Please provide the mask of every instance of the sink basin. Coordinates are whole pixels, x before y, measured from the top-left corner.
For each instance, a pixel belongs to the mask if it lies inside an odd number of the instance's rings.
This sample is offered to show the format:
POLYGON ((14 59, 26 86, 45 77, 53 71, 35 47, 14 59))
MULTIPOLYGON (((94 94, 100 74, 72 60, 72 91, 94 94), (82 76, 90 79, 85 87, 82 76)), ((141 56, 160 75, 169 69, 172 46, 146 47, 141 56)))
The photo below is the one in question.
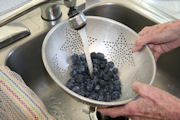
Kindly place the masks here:
MULTIPOLYGON (((56 117, 63 118, 69 120, 69 119, 76 120, 90 120, 89 115, 88 106, 75 100, 59 88, 55 83, 49 76, 44 67, 41 56, 41 48, 43 40, 46 34, 50 29, 52 27, 49 22, 43 21, 40 17, 41 16, 37 13, 41 10, 38 9, 35 15, 39 15, 39 18, 35 17, 36 18, 31 17, 31 21, 27 22, 27 21, 23 23, 29 27, 32 34, 28 37, 21 40, 1 50, 0 51, 1 53, 0 58, 6 58, 0 60, 0 64, 9 66, 13 70, 20 74, 24 80, 27 85, 39 96, 46 106, 49 112, 56 117), (33 27, 32 24, 36 25, 33 27), (35 26, 37 25, 40 27, 35 26)), ((128 7, 127 4, 125 5, 119 1, 119 3, 101 3, 90 7, 83 12, 87 15, 92 15, 106 17, 113 19, 124 24, 128 26, 137 32, 139 32, 143 27, 156 24, 156 22, 146 16, 142 13, 131 6, 128 7)), ((178 71, 180 68, 180 61, 179 63, 180 55, 180 48, 172 51, 166 54, 162 55, 157 63, 158 70, 154 86, 158 87, 167 91, 173 94, 178 97, 180 97, 180 90, 179 83, 180 75, 178 71)), ((68 18, 63 16, 60 21, 68 18)), ((26 17, 23 19, 19 19, 22 23, 26 17)), ((66 13, 68 11, 65 9, 66 13)))
POLYGON ((143 28, 145 27, 143 26, 150 26, 155 24, 156 23, 152 21, 139 14, 124 6, 116 4, 112 4, 110 5, 106 3, 107 4, 99 5, 98 5, 87 10, 84 11, 85 15, 98 16, 109 18, 117 21, 126 25, 135 31, 138 32, 143 28))

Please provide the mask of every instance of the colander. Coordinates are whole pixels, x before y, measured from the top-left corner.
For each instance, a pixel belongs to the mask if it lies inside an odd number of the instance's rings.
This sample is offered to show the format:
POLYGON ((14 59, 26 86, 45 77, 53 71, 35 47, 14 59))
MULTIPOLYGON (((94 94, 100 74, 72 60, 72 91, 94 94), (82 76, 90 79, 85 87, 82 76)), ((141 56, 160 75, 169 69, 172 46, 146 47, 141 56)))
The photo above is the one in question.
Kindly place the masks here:
POLYGON ((67 21, 60 23, 50 30, 44 40, 42 48, 42 56, 45 67, 47 71, 55 82, 65 91, 79 100, 88 104, 98 106, 109 106, 122 105, 127 103, 134 99, 137 95, 132 89, 133 82, 137 81, 149 84, 152 84, 154 80, 156 72, 156 64, 153 56, 149 48, 146 45, 142 51, 133 53, 131 48, 134 46, 135 42, 138 37, 138 34, 126 26, 120 23, 110 19, 102 17, 91 16, 87 16, 87 24, 84 29, 85 29, 88 37, 89 52, 99 52, 104 53, 105 57, 108 61, 113 61, 115 65, 119 70, 119 74, 120 80, 122 84, 122 94, 120 99, 110 102, 106 102, 94 100, 84 97, 72 91, 65 86, 66 82, 70 79, 71 63, 70 56, 74 54, 74 53, 79 54, 83 54, 84 50, 80 35, 79 36, 78 31, 72 29, 67 21))

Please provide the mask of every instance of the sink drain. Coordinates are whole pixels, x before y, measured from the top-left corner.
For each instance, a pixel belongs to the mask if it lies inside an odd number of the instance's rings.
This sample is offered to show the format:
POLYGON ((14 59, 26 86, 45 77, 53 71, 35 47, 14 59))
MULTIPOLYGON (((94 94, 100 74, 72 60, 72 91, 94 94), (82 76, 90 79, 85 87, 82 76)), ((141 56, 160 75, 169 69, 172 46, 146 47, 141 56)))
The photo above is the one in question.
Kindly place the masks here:
POLYGON ((98 112, 96 108, 92 107, 90 107, 90 119, 93 120, 131 120, 129 118, 121 116, 122 117, 112 118, 111 117, 102 115, 100 112, 98 112))

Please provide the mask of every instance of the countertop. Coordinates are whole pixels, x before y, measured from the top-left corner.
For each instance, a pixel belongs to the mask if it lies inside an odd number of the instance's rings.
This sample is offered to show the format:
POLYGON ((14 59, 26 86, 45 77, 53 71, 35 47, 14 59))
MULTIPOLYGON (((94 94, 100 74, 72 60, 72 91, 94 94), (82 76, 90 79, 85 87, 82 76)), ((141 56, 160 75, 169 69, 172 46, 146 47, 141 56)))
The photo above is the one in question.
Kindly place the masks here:
POLYGON ((148 4, 148 5, 160 10, 165 13, 171 16, 172 16, 177 19, 180 19, 180 0, 134 0, 137 1, 141 4, 148 4))
MULTIPOLYGON (((133 0, 141 4, 145 4, 144 3, 149 5, 162 11, 167 14, 176 18, 176 19, 180 19, 180 0, 133 0)), ((15 0, 17 1, 11 0, 6 1, 8 0, 5 1, 7 2, 0 1, 0 4, 4 6, 0 9, 0 18, 4 14, 8 13, 23 5, 24 4, 25 4, 33 0, 15 0)), ((100 0, 85 0, 88 1, 87 4, 92 4, 93 2, 102 1, 100 0)))

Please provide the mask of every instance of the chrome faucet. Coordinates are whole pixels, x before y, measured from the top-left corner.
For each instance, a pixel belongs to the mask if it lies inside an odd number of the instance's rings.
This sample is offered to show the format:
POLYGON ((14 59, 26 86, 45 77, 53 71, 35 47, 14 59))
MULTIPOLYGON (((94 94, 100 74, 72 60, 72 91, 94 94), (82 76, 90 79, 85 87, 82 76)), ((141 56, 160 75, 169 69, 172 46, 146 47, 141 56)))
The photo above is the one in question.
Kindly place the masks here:
POLYGON ((24 11, 28 12, 32 10, 32 7, 36 7, 39 5, 41 5, 41 15, 42 19, 49 21, 53 21, 59 19, 61 16, 61 12, 59 6, 58 6, 59 4, 67 6, 69 9, 68 15, 69 17, 69 23, 72 28, 77 30, 80 29, 86 25, 86 18, 84 14, 76 9, 76 0, 43 0, 45 1, 39 0, 32 0, 32 2, 31 3, 26 5, 21 8, 19 8, 16 12, 12 14, 8 14, 8 16, 4 18, 0 18, 0 48, 2 48, 20 39, 29 35, 30 35, 30 31, 27 27, 20 23, 8 23, 18 17, 19 16, 23 14, 20 13, 24 13, 24 11), (42 5, 40 4, 45 3, 42 5), (5 25, 6 24, 8 25, 5 25))
POLYGON ((61 12, 59 6, 58 7, 59 3, 61 6, 62 4, 69 8, 69 12, 68 14, 69 18, 69 22, 72 28, 77 29, 79 29, 86 25, 86 19, 85 15, 81 12, 77 11, 76 6, 76 0, 49 0, 50 3, 48 4, 43 5, 41 8, 41 16, 44 20, 51 21, 58 19, 61 17, 61 12))
POLYGON ((76 8, 76 0, 32 0, 32 1, 18 9, 10 13, 3 18, 0 18, 0 26, 2 26, 6 24, 23 14, 28 12, 37 7, 41 5, 41 17, 45 20, 49 21, 53 21, 59 19, 61 17, 62 13, 61 13, 59 5, 64 5, 69 8, 69 12, 68 14, 69 18, 69 22, 73 29, 79 29, 86 25, 86 19, 85 15, 81 12, 78 12, 76 8))

